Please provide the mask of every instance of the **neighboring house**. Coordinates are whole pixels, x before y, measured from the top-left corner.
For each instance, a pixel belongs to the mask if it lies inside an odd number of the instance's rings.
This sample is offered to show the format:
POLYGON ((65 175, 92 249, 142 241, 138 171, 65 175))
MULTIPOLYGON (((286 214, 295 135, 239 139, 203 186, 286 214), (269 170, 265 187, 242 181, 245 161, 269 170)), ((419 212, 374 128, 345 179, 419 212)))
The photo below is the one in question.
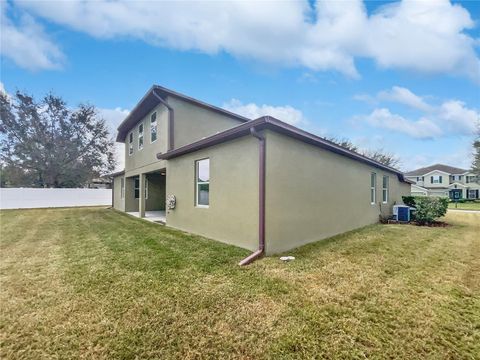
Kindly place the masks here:
POLYGON ((284 251, 378 221, 380 215, 391 215, 393 205, 401 202, 401 196, 410 194, 410 182, 406 181, 401 172, 268 116, 252 120, 158 86, 153 86, 118 128, 117 141, 126 143, 125 171, 114 174, 114 208, 140 216, 163 221, 167 226, 198 234, 257 252, 242 263, 247 263, 263 252, 270 254, 284 251))
POLYGON ((95 178, 89 181, 86 186, 87 188, 100 189, 110 189, 112 184, 112 180, 107 177, 98 177, 100 178, 95 178))
POLYGON ((448 197, 453 200, 458 199, 480 199, 480 186, 479 179, 472 171, 441 164, 434 165, 418 169, 405 173, 405 177, 414 183, 411 186, 411 194, 422 196, 439 196, 448 197))

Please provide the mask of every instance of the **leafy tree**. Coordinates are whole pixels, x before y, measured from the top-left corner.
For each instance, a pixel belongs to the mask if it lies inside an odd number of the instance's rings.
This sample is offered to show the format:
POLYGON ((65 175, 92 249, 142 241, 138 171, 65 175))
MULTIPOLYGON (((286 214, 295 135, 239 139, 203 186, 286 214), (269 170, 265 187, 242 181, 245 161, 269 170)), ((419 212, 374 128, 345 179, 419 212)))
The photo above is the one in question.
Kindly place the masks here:
POLYGON ((94 106, 82 104, 75 110, 70 109, 62 98, 48 93, 39 103, 30 95, 17 91, 14 97, 10 97, 6 94, 0 92, 0 136, 2 175, 11 186, 74 187, 83 186, 88 180, 113 170, 115 163, 113 153, 113 141, 109 136, 105 121, 99 117, 94 106))
POLYGON ((345 148, 348 150, 352 151, 370 158, 378 162, 383 164, 394 168, 399 167, 400 163, 400 159, 394 155, 385 151, 384 149, 370 150, 360 150, 359 147, 354 144, 349 140, 345 138, 339 139, 333 137, 329 137, 325 139, 345 148))

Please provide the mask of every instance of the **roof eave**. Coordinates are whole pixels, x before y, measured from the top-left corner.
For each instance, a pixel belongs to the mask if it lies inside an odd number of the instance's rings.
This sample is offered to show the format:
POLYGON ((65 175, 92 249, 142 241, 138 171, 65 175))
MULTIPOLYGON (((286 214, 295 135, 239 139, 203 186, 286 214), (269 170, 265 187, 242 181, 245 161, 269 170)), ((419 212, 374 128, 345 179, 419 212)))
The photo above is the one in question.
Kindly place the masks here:
POLYGON ((201 149, 219 144, 249 134, 250 128, 254 127, 258 130, 269 129, 282 133, 300 140, 336 153, 384 170, 388 171, 397 175, 400 181, 411 184, 410 180, 405 179, 404 174, 398 170, 377 162, 369 158, 346 149, 336 144, 288 124, 269 116, 264 116, 216 134, 168 152, 157 154, 157 159, 164 160, 172 159, 201 149))
POLYGON ((171 96, 186 101, 195 105, 227 116, 242 122, 250 121, 250 119, 227 110, 209 104, 158 85, 153 85, 142 98, 117 128, 116 142, 124 143, 128 132, 152 109, 157 105, 145 104, 148 102, 158 104, 158 100, 154 99, 149 99, 155 90, 156 90, 158 94, 165 98, 171 96))

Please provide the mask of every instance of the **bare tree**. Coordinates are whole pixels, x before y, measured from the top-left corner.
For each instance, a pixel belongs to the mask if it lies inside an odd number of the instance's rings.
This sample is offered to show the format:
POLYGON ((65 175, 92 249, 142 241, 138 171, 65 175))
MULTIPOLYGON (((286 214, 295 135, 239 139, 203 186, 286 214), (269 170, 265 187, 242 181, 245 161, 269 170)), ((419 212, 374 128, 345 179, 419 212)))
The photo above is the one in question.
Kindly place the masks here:
POLYGON ((344 138, 340 139, 333 137, 329 137, 325 139, 349 150, 370 158, 378 162, 390 167, 396 168, 400 166, 400 159, 393 154, 390 153, 381 148, 374 150, 361 150, 358 146, 354 144, 348 139, 344 138))

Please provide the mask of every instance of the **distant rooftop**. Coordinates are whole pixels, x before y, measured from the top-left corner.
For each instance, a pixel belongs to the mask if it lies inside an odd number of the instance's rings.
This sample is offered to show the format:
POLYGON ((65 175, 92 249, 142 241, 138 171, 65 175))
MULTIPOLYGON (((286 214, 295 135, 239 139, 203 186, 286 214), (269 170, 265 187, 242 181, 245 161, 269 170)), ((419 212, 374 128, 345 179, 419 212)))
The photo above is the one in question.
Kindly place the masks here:
POLYGON ((455 167, 442 164, 437 164, 421 168, 411 171, 405 173, 406 176, 410 176, 423 175, 432 171, 437 170, 445 172, 451 174, 462 174, 469 171, 470 170, 455 167))

